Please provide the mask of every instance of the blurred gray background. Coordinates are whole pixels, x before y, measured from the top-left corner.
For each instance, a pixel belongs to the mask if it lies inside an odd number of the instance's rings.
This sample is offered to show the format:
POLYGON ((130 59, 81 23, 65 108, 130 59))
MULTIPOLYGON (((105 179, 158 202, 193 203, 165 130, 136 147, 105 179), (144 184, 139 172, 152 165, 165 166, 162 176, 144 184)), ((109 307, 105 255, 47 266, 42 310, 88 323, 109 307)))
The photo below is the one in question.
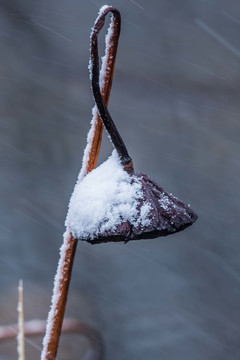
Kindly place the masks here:
MULTIPOLYGON (((239 227, 240 145, 239 101, 240 81, 240 1, 234 0, 112 0, 110 4, 118 7, 122 15, 122 30, 110 105, 110 110, 134 160, 136 170, 147 173, 169 191, 191 205, 199 216, 197 223, 185 231, 169 237, 123 244, 91 245, 82 243, 78 246, 67 310, 68 315, 91 323, 102 332, 106 348, 105 360, 238 360, 240 356, 240 260, 239 227)), ((89 34, 103 1, 51 0, 0 0, 0 161, 1 165, 0 190, 0 238, 1 242, 0 263, 0 325, 16 322, 17 287, 19 278, 24 279, 25 319, 46 318, 48 311, 69 198, 78 174, 89 128, 93 103, 88 76, 89 34)), ((58 359, 80 359, 86 347, 84 339, 63 336, 58 359)), ((0 343, 0 355, 16 360, 16 342, 0 343)), ((34 339, 27 347, 27 359, 40 358, 41 339, 34 339)), ((112 146, 105 135, 99 161, 104 161, 111 152, 112 146)))

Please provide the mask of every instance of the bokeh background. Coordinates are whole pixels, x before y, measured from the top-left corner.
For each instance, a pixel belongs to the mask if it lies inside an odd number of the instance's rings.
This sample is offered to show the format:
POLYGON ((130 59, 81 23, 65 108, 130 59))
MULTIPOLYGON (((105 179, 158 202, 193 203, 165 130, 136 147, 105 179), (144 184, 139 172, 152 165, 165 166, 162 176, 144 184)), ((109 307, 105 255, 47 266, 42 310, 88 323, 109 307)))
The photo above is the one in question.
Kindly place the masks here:
MULTIPOLYGON (((169 191, 191 205, 199 216, 197 223, 185 231, 169 237, 123 244, 90 245, 81 242, 78 246, 67 310, 68 315, 89 322, 102 332, 106 350, 105 359, 124 360, 238 360, 240 356, 240 245, 239 241, 240 133, 240 43, 240 1, 234 0, 112 0, 110 4, 118 7, 122 15, 122 30, 110 105, 112 115, 135 163, 135 169, 147 173, 169 191)), ((0 0, 0 165, 0 230, 0 325, 16 322, 17 289, 19 277, 24 280, 25 319, 47 317, 69 198, 78 174, 89 128, 93 103, 88 76, 89 35, 98 11, 105 2, 96 0, 42 0, 0 0)), ((58 359, 81 359, 87 346, 85 339, 63 335, 58 359)), ((11 360, 17 358, 15 341, 0 343, 0 358, 11 360)), ((27 344, 27 359, 40 358, 41 337, 27 344)), ((112 146, 105 135, 103 142, 99 162, 104 161, 111 152, 112 146)))

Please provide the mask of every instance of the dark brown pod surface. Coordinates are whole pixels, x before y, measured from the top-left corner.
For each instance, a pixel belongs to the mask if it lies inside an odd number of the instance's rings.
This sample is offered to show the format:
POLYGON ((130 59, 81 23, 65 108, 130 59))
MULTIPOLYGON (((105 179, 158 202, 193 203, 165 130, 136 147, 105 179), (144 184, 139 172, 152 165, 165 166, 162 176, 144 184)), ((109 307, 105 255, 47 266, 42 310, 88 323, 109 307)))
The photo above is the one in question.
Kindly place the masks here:
POLYGON ((180 200, 167 192, 159 185, 145 174, 137 173, 135 176, 141 181, 144 199, 139 199, 138 211, 140 213, 142 205, 147 202, 151 204, 151 208, 149 214, 150 221, 148 225, 139 224, 137 227, 128 221, 123 222, 117 226, 114 231, 107 231, 99 235, 94 239, 90 240, 86 239, 89 243, 94 244, 123 241, 127 242, 131 240, 157 238, 155 237, 166 236, 181 231, 193 224, 197 220, 197 216, 190 207, 191 206, 185 204, 180 200))

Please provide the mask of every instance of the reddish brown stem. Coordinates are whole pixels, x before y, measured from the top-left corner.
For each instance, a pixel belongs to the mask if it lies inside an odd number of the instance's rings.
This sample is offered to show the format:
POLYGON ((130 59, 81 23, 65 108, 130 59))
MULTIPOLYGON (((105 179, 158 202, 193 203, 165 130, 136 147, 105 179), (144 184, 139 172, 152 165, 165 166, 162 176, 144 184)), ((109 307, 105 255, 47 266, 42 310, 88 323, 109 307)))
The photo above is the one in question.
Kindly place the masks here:
MULTIPOLYGON (((42 354, 41 356, 41 360, 55 360, 57 352, 61 331, 65 310, 71 276, 72 268, 78 240, 73 237, 70 232, 64 240, 63 249, 65 246, 65 251, 62 250, 61 254, 54 286, 52 306, 49 315, 42 354)), ((107 55, 107 66, 104 79, 104 84, 102 90, 102 95, 106 105, 107 106, 109 100, 113 76, 120 30, 120 25, 116 18, 112 19, 114 28, 110 41, 110 46, 107 55)), ((96 166, 101 144, 103 126, 99 114, 97 117, 97 123, 87 165, 87 173, 94 169, 96 166)), ((99 16, 104 19, 107 13, 113 9, 109 7, 99 16)))
POLYGON ((43 344, 43 350, 41 356, 41 360, 53 360, 56 358, 58 347, 61 331, 64 316, 68 293, 69 286, 71 278, 72 268, 77 245, 77 239, 70 235, 68 235, 64 240, 61 250, 60 258, 58 266, 57 274, 55 280, 53 293, 52 304, 48 319, 47 324, 46 332, 43 344))

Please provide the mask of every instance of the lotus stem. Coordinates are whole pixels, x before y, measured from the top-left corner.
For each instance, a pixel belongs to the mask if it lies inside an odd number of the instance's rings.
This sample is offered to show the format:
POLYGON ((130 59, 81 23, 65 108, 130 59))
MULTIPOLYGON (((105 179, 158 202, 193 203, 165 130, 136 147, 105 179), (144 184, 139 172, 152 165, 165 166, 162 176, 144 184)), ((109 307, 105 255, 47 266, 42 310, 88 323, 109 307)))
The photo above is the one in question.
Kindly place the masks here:
MULTIPOLYGON (((54 285, 51 308, 48 317, 45 336, 43 342, 43 348, 41 356, 41 360, 54 360, 56 359, 66 305, 74 258, 77 246, 78 240, 73 237, 70 231, 67 230, 64 236, 64 241, 60 251, 60 257, 58 265, 57 273, 55 278, 54 285)), ((101 90, 101 94, 107 106, 109 100, 113 76, 120 30, 117 20, 112 18, 113 24, 113 31, 110 37, 109 47, 106 52, 106 62, 103 66, 103 85, 101 90)), ((86 173, 92 171, 96 166, 101 144, 103 127, 101 119, 99 115, 97 115, 97 124, 95 128, 93 140, 92 142, 86 169, 86 173)))

